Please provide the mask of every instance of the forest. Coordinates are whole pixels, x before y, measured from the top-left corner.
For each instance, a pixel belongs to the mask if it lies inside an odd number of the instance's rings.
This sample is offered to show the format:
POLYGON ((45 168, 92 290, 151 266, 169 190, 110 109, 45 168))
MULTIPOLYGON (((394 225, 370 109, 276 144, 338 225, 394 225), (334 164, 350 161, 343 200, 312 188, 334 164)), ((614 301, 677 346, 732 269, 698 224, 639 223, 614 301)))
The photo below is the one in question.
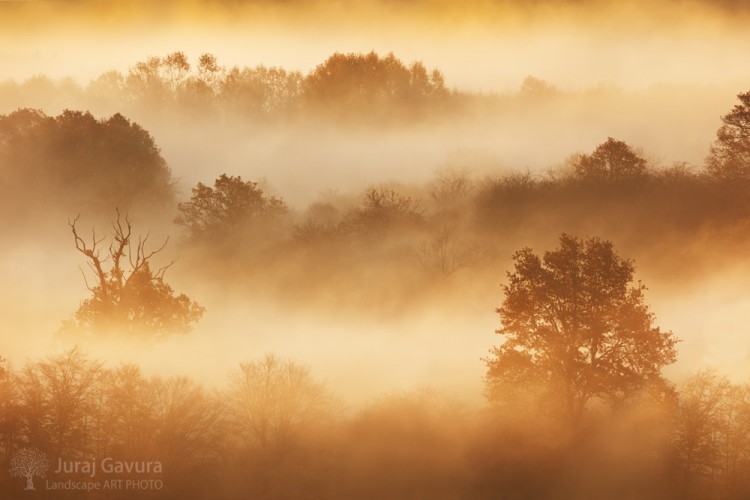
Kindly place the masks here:
MULTIPOLYGON (((750 167, 750 92, 726 113, 703 165, 657 165, 637 147, 610 137, 590 152, 573 155, 543 175, 524 170, 475 176, 469 156, 440 167, 425 184, 378 183, 357 192, 328 191, 304 208, 292 206, 261 179, 249 180, 229 172, 196 184, 188 197, 177 192, 177 181, 150 132, 119 113, 98 120, 88 111, 66 110, 55 117, 27 107, 0 117, 3 212, 11 216, 23 202, 25 226, 49 228, 49 214, 69 214, 67 250, 78 253, 87 293, 54 334, 62 352, 2 368, 2 462, 10 464, 19 450, 35 449, 64 461, 157 459, 163 468, 145 478, 160 485, 139 491, 65 491, 65 498, 360 498, 650 498, 746 498, 750 491, 750 391, 713 370, 698 370, 675 384, 661 370, 676 361, 679 332, 661 331, 647 303, 648 289, 633 277, 637 266, 659 270, 677 286, 700 276, 704 256, 695 248, 712 239, 714 252, 730 262, 746 253, 750 167), (287 309, 370 318, 405 315, 437 303, 461 309, 472 281, 504 282, 498 333, 506 337, 483 358, 485 403, 473 405, 452 394, 426 387, 388 394, 351 408, 298 361, 261 352, 226 371, 225 382, 207 387, 188 376, 146 375, 136 363, 111 364, 87 354, 85 346, 108 341, 135 341, 145 350, 169 337, 189 336, 207 308, 167 284, 175 262, 208 292, 243 301, 273 300, 287 309), (149 223, 176 237, 149 241, 149 223), (155 264, 170 244, 181 260, 155 264), (548 245, 541 256, 519 241, 548 245)), ((254 119, 265 112, 271 120, 304 119, 310 109, 325 108, 314 120, 354 120, 367 127, 397 115, 399 127, 427 112, 448 120, 467 99, 446 90, 438 71, 429 74, 419 62, 407 67, 392 55, 336 54, 306 77, 276 69, 230 70, 213 79, 214 58, 204 54, 194 75, 180 52, 136 64, 127 78, 107 76, 123 86, 104 93, 115 101, 167 113, 193 112, 198 101, 206 112, 254 119), (375 115, 361 104, 378 102, 375 115)), ((14 495, 18 479, 3 473, 2 490, 14 495)), ((81 485, 87 474, 70 473, 64 478, 81 485)))
POLYGON ((352 3, 201 0, 150 3, 128 0, 117 5, 100 2, 0 2, 0 68, 0 285, 0 499, 357 499, 742 500, 750 498, 750 352, 747 333, 750 224, 750 75, 732 67, 748 11, 741 2, 673 1, 625 4, 547 0, 534 2, 472 0, 460 8, 445 2, 372 0, 352 3), (692 37, 707 47, 673 61, 692 37))

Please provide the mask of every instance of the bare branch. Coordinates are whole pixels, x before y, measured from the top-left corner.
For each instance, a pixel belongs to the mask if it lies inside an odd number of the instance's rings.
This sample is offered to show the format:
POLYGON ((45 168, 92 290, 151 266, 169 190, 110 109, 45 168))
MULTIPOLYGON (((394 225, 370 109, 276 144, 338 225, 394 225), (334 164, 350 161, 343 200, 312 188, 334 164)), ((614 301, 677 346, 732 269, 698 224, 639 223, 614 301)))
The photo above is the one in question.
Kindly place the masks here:
MULTIPOLYGON (((94 288, 90 286, 85 273, 83 269, 79 266, 78 268, 82 275, 86 287, 89 291, 94 292, 94 288)), ((89 264, 88 262, 89 266, 91 266, 90 262, 89 264)))
POLYGON ((177 259, 173 259, 170 263, 166 265, 159 268, 154 274, 154 278, 157 279, 163 279, 165 272, 173 265, 179 260, 177 259))
POLYGON ((96 247, 103 241, 103 239, 97 240, 95 231, 92 227, 92 243, 90 249, 85 242, 79 235, 77 231, 76 225, 80 216, 80 214, 72 220, 69 219, 68 223, 74 236, 74 240, 76 249, 90 259, 90 265, 92 265, 98 279, 103 290, 107 288, 106 274, 102 267, 102 261, 96 247))

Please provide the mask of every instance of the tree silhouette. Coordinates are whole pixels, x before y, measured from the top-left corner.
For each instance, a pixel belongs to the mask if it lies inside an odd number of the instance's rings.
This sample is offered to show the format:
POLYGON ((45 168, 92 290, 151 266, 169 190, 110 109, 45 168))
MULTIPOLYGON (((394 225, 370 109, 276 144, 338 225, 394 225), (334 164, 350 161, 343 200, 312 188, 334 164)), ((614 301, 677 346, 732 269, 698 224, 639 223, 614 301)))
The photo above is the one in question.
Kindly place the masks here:
POLYGON ((271 116, 289 110, 299 99, 303 77, 301 73, 294 71, 287 71, 282 68, 273 67, 269 68, 262 65, 254 68, 240 68, 235 66, 229 70, 219 84, 221 102, 226 110, 241 113, 243 117, 271 116))
POLYGON ((19 375, 19 405, 23 419, 23 426, 26 431, 29 442, 37 443, 58 456, 63 456, 80 451, 87 451, 92 413, 96 406, 96 394, 102 371, 101 364, 91 360, 76 348, 67 352, 27 366, 19 375))
POLYGON ((302 438, 308 430, 317 426, 325 426, 327 421, 331 420, 337 407, 335 401, 322 384, 314 381, 306 367, 290 361, 284 361, 273 355, 268 355, 259 361, 242 363, 239 370, 233 374, 230 393, 231 407, 231 414, 238 427, 239 436, 254 448, 264 452, 284 453, 293 440, 302 438))
POLYGON ((641 157, 626 143, 609 137, 606 142, 599 145, 591 155, 581 155, 575 164, 576 175, 581 178, 593 180, 621 180, 641 177, 646 173, 647 161, 641 157))
POLYGON ((746 433, 750 422, 750 388, 746 385, 736 385, 712 371, 702 371, 688 378, 680 387, 680 398, 676 416, 674 439, 681 472, 681 487, 695 498, 708 498, 720 492, 719 498, 746 498, 750 489, 747 479, 750 468, 750 439, 746 433))
POLYGON ((355 53, 346 54, 335 53, 308 75, 303 82, 303 100, 307 107, 318 115, 323 114, 340 118, 351 117, 385 118, 399 113, 422 112, 438 102, 448 94, 444 82, 442 74, 436 70, 429 73, 422 63, 416 62, 408 67, 391 53, 382 58, 373 51, 367 54, 355 53))
POLYGON ((255 223, 262 222, 265 218, 278 216, 286 212, 286 206, 281 199, 266 195, 256 182, 244 181, 238 176, 229 176, 223 174, 214 181, 214 188, 198 183, 192 191, 192 198, 187 202, 178 204, 179 215, 174 221, 188 228, 192 239, 215 242, 235 240, 243 231, 247 230, 255 223))
POLYGON ((360 233, 378 236, 391 229, 402 228, 413 228, 422 224, 424 220, 419 201, 409 196, 401 194, 387 187, 373 187, 366 190, 364 198, 359 207, 351 213, 345 223, 360 233))
POLYGON ((84 272, 85 284, 93 296, 82 302, 72 321, 66 322, 63 332, 101 333, 120 333, 132 337, 155 338, 189 331, 192 324, 200 319, 205 309, 184 294, 176 295, 174 291, 164 280, 164 274, 174 261, 155 270, 151 268, 151 259, 165 248, 168 238, 156 250, 147 250, 149 235, 133 240, 131 223, 126 215, 123 220, 119 212, 113 224, 111 241, 105 257, 99 246, 106 238, 98 238, 94 229, 89 244, 79 234, 76 226, 78 217, 69 223, 74 237, 76 249, 88 258, 88 264, 95 277, 95 284, 89 283, 84 272))
POLYGON ((33 480, 34 476, 44 477, 48 469, 48 461, 46 455, 38 449, 32 448, 23 448, 16 453, 11 460, 10 465, 10 473, 12 477, 26 477, 26 485, 25 490, 35 490, 33 480))
POLYGON ((29 199, 44 201, 44 207, 51 201, 62 202, 67 206, 105 207, 108 212, 112 206, 129 207, 136 203, 159 204, 173 200, 171 172, 149 132, 117 113, 106 120, 98 120, 89 113, 67 110, 56 117, 49 117, 40 111, 24 109, 0 118, 0 184, 7 193, 23 196, 25 206, 29 199))
POLYGON ((473 266, 483 257, 483 250, 478 244, 468 241, 462 241, 461 236, 456 234, 455 228, 444 226, 435 231, 428 240, 422 242, 417 248, 417 256, 421 265, 427 270, 445 278, 453 274, 461 268, 473 266))
POLYGON ((706 165, 709 173, 718 178, 725 179, 750 178, 750 92, 745 92, 737 96, 740 101, 728 114, 722 117, 723 124, 717 132, 717 137, 706 160, 706 165))
POLYGON ((580 417, 588 402, 595 399, 611 405, 623 400, 648 384, 661 384, 661 367, 675 361, 675 339, 671 332, 663 332, 653 325, 654 317, 644 302, 644 286, 640 283, 632 286, 634 267, 632 262, 618 257, 610 242, 592 238, 585 241, 563 234, 557 250, 546 252, 542 259, 527 248, 514 254, 515 270, 508 274, 509 284, 504 286, 505 298, 498 311, 503 326, 496 332, 505 337, 505 343, 491 350, 493 357, 486 359, 488 394, 495 401, 514 395, 522 397, 541 396, 551 405, 556 401, 562 414, 574 419, 580 417))
POLYGON ((241 472, 249 490, 258 497, 275 498, 327 497, 319 493, 310 495, 308 490, 321 488, 322 471, 327 470, 334 427, 339 409, 338 403, 322 384, 314 380, 307 368, 291 361, 284 361, 272 354, 258 361, 242 363, 231 379, 231 385, 227 394, 230 428, 238 440, 238 451, 244 465, 241 472))

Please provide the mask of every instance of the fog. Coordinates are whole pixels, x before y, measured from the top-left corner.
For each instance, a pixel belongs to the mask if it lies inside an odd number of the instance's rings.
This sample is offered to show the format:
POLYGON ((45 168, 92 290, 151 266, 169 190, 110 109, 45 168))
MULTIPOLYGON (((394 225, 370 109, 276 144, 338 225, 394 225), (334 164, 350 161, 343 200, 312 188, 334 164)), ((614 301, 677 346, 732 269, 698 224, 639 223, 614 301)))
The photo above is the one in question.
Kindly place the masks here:
MULTIPOLYGON (((366 186, 393 181, 409 190, 428 183, 441 167, 465 168, 474 178, 527 170, 537 175, 562 166, 571 155, 592 150, 609 135, 635 145, 658 167, 682 161, 700 167, 717 128, 749 75, 742 54, 748 36, 741 23, 746 13, 742 6, 717 7, 714 2, 649 3, 649 9, 609 4, 543 2, 535 6, 478 2, 463 10, 444 3, 361 3, 354 11, 324 4, 168 4, 158 7, 133 2, 107 6, 85 3, 8 2, 3 6, 5 47, 0 55, 2 77, 20 84, 39 74, 59 82, 71 77, 82 90, 105 71, 126 72, 145 57, 182 50, 194 64, 201 52, 212 52, 223 67, 269 65, 308 73, 334 52, 392 52, 406 62, 418 60, 443 72, 448 88, 484 96, 492 108, 471 106, 456 115, 396 127, 352 127, 306 122, 261 123, 238 120, 183 120, 131 106, 126 115, 150 131, 177 180, 178 199, 186 199, 192 186, 228 173, 259 181, 301 215, 308 205, 334 193, 352 206, 366 186), (541 96, 524 90, 522 83, 529 74, 544 81, 555 93, 541 96)), ((297 317, 270 298, 262 306, 219 296, 191 278, 186 263, 177 263, 173 281, 203 294, 208 313, 193 334, 132 355, 171 373, 198 373, 217 383, 224 375, 224 367, 250 355, 277 351, 309 363, 337 389, 356 400, 387 389, 429 384, 466 390, 478 399, 482 365, 476 362, 490 346, 503 271, 478 286, 477 301, 454 312, 439 301, 425 305, 412 315, 351 324, 348 319, 310 313, 297 317), (416 348, 431 334, 444 340, 427 351, 416 348), (384 361, 393 366, 388 377, 372 377, 384 361), (213 362, 198 363, 208 344, 213 362), (182 352, 164 365, 161 352, 182 352), (372 356, 373 350, 393 355, 393 361, 372 356)), ((59 322, 77 305, 84 291, 65 223, 71 212, 54 215, 40 231, 24 232, 19 246, 6 242, 3 281, 20 285, 3 300, 13 328, 23 331, 23 339, 4 337, 4 351, 17 360, 44 353, 59 322)), ((725 290, 735 290, 733 269, 673 296, 673 283, 649 280, 660 322, 679 332, 683 364, 670 368, 675 374, 687 373, 692 366, 719 365, 739 380, 745 376, 740 299, 725 290), (719 329, 733 349, 699 347, 719 329), (686 304, 705 304, 711 312, 686 321, 686 304)), ((53 116, 65 109, 91 109, 98 118, 122 110, 78 96, 71 102, 32 87, 2 101, 2 113, 33 106, 53 116)), ((179 230, 165 218, 163 232, 174 237, 171 251, 179 255, 179 230)))
MULTIPOLYGON (((59 82, 70 77, 82 89, 106 71, 126 72, 139 60, 181 49, 193 63, 202 52, 214 53, 222 67, 269 65, 308 73, 334 52, 392 52, 405 61, 419 60, 442 71, 448 86, 458 92, 483 93, 495 105, 491 110, 471 108, 451 118, 396 127, 343 128, 312 123, 250 124, 243 122, 180 121, 132 107, 127 115, 152 133, 176 179, 179 198, 186 198, 192 185, 229 173, 260 181, 297 211, 333 192, 352 200, 367 186, 387 181, 408 185, 426 184, 440 167, 464 167, 475 177, 528 169, 541 175, 548 169, 560 167, 572 154, 589 151, 609 135, 635 145, 659 167, 681 160, 700 167, 724 113, 749 77, 743 54, 748 36, 741 23, 747 13, 741 5, 691 2, 622 6, 617 3, 542 2, 534 6, 502 2, 476 2, 462 9, 448 4, 365 2, 353 10, 322 3, 205 3, 149 5, 132 2, 116 4, 29 2, 5 2, 1 78, 21 83, 40 74, 59 82), (544 80, 556 92, 549 97, 524 93, 522 83, 528 75, 544 80)), ((408 372, 380 380, 374 391, 428 382, 430 370, 446 373, 465 371, 462 389, 475 384, 483 368, 476 361, 487 349, 503 277, 500 273, 477 293, 476 303, 449 314, 438 304, 426 306, 411 318, 381 319, 381 324, 339 322, 339 318, 283 318, 283 304, 251 305, 209 297, 203 299, 209 312, 196 332, 148 354, 158 360, 160 349, 186 349, 172 362, 192 366, 204 343, 221 334, 213 360, 230 351, 236 359, 253 353, 282 352, 311 363, 334 384, 346 367, 358 365, 378 347, 414 356, 408 372), (431 329, 435 315, 446 345, 425 351, 415 349, 431 329), (313 338, 323 337, 339 348, 329 351, 313 338), (443 354, 462 352, 464 361, 446 360, 443 354), (303 335, 299 323, 310 323, 303 335), (464 343, 467 330, 476 332, 464 343)), ((50 343, 51 332, 84 292, 64 224, 69 214, 59 214, 44 232, 57 235, 53 240, 25 232, 23 245, 5 249, 3 280, 22 285, 4 300, 15 325, 29 340, 3 338, 10 357, 17 348, 26 357, 50 343), (37 236, 56 251, 41 250, 33 238, 37 236)), ((712 330, 724 330, 742 350, 740 315, 743 301, 733 299, 723 275, 675 298, 673 284, 650 283, 661 323, 681 333, 687 366, 718 363, 740 378, 747 374, 741 363, 697 347, 712 330), (686 322, 684 303, 707 304, 712 313, 686 322)), ((84 96, 67 102, 31 90, 0 104, 6 114, 20 107, 40 108, 52 116, 68 108, 92 110, 101 118, 121 110, 88 102, 84 96)), ((224 362, 202 363, 201 372, 214 381, 222 379, 224 362)), ((351 395, 371 386, 365 373, 341 391, 351 395)), ((201 290, 177 264, 174 280, 201 290)), ((164 233, 178 233, 177 228, 166 226, 164 233)))
POLYGON ((373 0, 358 2, 196 0, 159 2, 0 2, 0 295, 0 470, 0 496, 17 489, 13 461, 20 449, 33 448, 71 461, 149 453, 170 464, 163 498, 537 498, 747 498, 750 444, 736 437, 750 430, 750 338, 747 333, 749 131, 748 7, 739 1, 663 0, 654 2, 373 0), (562 346, 542 339, 570 331, 571 343, 600 330, 617 337, 610 345, 562 346))

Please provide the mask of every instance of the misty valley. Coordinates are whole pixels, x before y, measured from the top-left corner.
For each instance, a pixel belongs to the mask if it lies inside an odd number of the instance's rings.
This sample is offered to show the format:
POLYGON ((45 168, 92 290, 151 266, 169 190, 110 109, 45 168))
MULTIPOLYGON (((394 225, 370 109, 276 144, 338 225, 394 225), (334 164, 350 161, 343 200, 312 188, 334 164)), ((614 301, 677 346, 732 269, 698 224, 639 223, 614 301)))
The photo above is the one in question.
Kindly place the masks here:
POLYGON ((462 9, 434 0, 364 1, 351 11, 327 2, 169 1, 160 6, 129 0, 118 5, 101 2, 0 2, 0 38, 30 43, 0 54, 0 159, 0 499, 360 499, 741 500, 750 498, 750 295, 750 75, 737 70, 698 81, 676 64, 669 73, 617 76, 645 50, 637 36, 732 45, 749 13, 741 3, 661 0, 651 6, 570 0, 470 2, 462 9), (597 36, 606 47, 628 47, 595 67, 612 72, 614 84, 583 71, 566 81, 555 58, 535 59, 549 41, 559 44, 573 66, 581 46, 595 51, 597 36), (517 54, 506 64, 562 79, 525 76, 511 89, 488 77, 492 50, 517 38, 517 54), (145 48, 139 59, 125 59, 121 43, 156 29, 164 19, 164 37, 185 50, 145 48), (84 61, 62 74, 53 63, 32 65, 21 50, 68 61, 75 45, 84 61), (298 46, 300 65, 284 65, 283 39, 309 35, 310 47, 298 46), (221 43, 266 37, 279 43, 278 50, 248 43, 234 52, 221 43), (458 39, 484 58, 465 62, 447 47, 458 39), (101 38, 102 47, 83 47, 85 38, 65 30, 76 26, 101 38), (413 37, 383 37, 382 26, 413 27, 413 37), (437 46, 420 61, 398 55, 415 47, 437 46), (678 8, 683 10, 656 35, 652 23, 678 8), (608 23, 632 23, 620 33, 608 33, 608 23), (48 54, 52 38, 71 45, 48 54), (105 70, 93 63, 109 48, 105 70), (394 50, 372 50, 391 40, 394 50))

